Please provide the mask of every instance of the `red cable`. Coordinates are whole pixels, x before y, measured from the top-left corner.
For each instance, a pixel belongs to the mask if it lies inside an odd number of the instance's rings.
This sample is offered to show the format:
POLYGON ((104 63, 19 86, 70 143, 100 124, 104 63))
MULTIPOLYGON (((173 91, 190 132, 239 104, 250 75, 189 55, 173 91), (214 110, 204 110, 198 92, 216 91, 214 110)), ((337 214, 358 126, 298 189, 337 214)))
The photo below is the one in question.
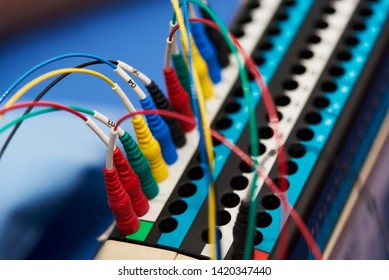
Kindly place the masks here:
POLYGON ((38 102, 32 101, 28 102, 21 102, 13 105, 7 108, 1 108, 0 111, 0 115, 1 115, 9 111, 10 111, 21 108, 33 106, 44 107, 52 107, 67 111, 79 117, 84 121, 88 121, 88 118, 81 113, 67 106, 58 103, 45 101, 40 101, 38 102))
MULTIPOLYGON (((280 199, 282 203, 286 209, 289 213, 291 218, 295 223, 297 227, 301 233, 316 260, 317 259, 322 259, 322 254, 320 249, 318 245, 312 235, 307 226, 299 215, 289 203, 284 195, 279 195, 280 199)), ((140 110, 136 112, 127 114, 123 116, 116 122, 116 126, 114 127, 115 131, 119 125, 125 120, 138 114, 144 115, 153 114, 157 114, 166 117, 170 117, 178 120, 192 123, 196 124, 195 120, 184 115, 174 112, 163 110, 158 110, 140 110)), ((211 129, 211 133, 213 137, 220 141, 228 147, 240 158, 249 166, 252 167, 254 164, 250 157, 236 145, 229 141, 221 134, 211 129)), ((264 178, 265 182, 270 188, 273 192, 277 193, 279 189, 275 183, 265 174, 260 171, 258 168, 256 171, 258 175, 264 178)))

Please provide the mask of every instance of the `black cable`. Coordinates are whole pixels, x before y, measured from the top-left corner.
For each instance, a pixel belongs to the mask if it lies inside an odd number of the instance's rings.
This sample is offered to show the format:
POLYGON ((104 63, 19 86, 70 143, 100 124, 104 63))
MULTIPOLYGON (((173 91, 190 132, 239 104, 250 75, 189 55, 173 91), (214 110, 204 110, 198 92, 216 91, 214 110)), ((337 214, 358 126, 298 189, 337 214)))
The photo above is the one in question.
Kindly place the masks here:
MULTIPOLYGON (((36 102, 43 98, 47 92, 51 89, 59 82, 70 74, 71 73, 64 73, 51 82, 34 100, 34 102, 36 102)), ((23 120, 19 122, 13 127, 13 128, 11 132, 8 136, 0 151, 0 161, 5 151, 19 128, 23 122, 23 120)), ((98 60, 94 60, 96 61, 92 61, 75 66, 74 68, 82 68, 93 65, 101 64, 104 63, 98 60)), ((23 114, 23 116, 30 113, 34 106, 32 105, 28 107, 27 108, 23 114)), ((113 63, 117 65, 116 61, 109 60, 113 63)))

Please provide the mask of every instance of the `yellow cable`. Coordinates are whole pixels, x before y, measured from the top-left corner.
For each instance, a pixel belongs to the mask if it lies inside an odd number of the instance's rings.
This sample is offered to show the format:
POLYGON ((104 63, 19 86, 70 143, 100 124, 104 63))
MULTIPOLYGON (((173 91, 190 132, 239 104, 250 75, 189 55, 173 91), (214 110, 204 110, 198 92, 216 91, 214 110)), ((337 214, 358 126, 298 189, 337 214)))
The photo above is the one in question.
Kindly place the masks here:
POLYGON ((10 98, 10 100, 5 104, 4 108, 8 108, 10 107, 20 98, 28 91, 35 86, 45 80, 57 75, 61 74, 74 72, 88 74, 93 75, 100 78, 108 83, 112 88, 115 87, 115 83, 110 79, 104 75, 98 72, 91 70, 87 69, 73 68, 63 68, 46 73, 33 80, 24 86, 10 98))
MULTIPOLYGON (((211 172, 211 176, 213 176, 213 151, 211 135, 209 122, 206 116, 206 112, 204 102, 201 86, 197 73, 195 66, 193 63, 192 68, 193 78, 198 99, 199 108, 202 121, 205 140, 205 144, 210 165, 211 172)), ((208 229, 208 233, 210 248, 210 258, 214 260, 216 259, 216 242, 215 238, 216 234, 216 210, 215 199, 214 186, 210 184, 209 188, 208 201, 209 206, 208 209, 208 222, 209 224, 208 229)), ((179 7, 178 0, 171 0, 173 8, 175 12, 177 20, 180 26, 181 34, 183 38, 183 47, 189 50, 187 42, 188 42, 188 34, 184 22, 183 16, 179 7)))

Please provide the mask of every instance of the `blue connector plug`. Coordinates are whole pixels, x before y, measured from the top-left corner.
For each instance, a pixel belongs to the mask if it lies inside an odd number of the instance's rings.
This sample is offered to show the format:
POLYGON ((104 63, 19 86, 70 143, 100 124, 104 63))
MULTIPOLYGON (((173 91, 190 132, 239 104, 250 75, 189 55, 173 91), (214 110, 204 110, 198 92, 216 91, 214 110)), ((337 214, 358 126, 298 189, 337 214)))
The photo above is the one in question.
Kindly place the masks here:
POLYGON ((208 67, 209 74, 211 78, 213 83, 215 84, 221 81, 222 77, 221 76, 221 66, 220 66, 216 51, 214 47, 211 42, 207 36, 204 28, 201 23, 192 23, 191 28, 192 34, 199 51, 201 55, 207 63, 208 67))
MULTIPOLYGON (((169 129, 167 125, 160 115, 146 115, 146 119, 149 126, 150 130, 155 138, 160 144, 163 158, 168 165, 173 164, 178 159, 178 155, 169 129)), ((139 101, 143 109, 147 110, 152 109, 156 109, 155 105, 151 98, 147 95, 145 99, 139 101)))

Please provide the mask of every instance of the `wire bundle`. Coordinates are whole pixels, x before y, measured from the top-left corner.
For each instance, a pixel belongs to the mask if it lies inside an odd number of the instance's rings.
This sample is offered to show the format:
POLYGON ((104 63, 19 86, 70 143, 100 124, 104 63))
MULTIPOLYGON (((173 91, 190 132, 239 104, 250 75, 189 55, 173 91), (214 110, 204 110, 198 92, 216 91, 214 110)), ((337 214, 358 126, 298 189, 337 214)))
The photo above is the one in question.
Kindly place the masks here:
MULTIPOLYGON (((21 123, 26 119, 43 114, 63 109, 81 118, 107 146, 107 157, 104 172, 108 200, 119 229, 122 234, 131 234, 139 229, 139 218, 149 211, 148 199, 156 198, 159 192, 157 182, 163 182, 169 175, 168 164, 173 164, 178 158, 176 148, 182 147, 186 141, 184 133, 197 128, 199 135, 199 148, 201 163, 205 170, 208 184, 208 238, 211 248, 211 259, 221 259, 221 245, 217 233, 217 188, 214 177, 212 136, 225 144, 244 161, 256 170, 250 190, 242 203, 234 233, 233 256, 237 258, 251 259, 253 254, 253 240, 257 202, 259 190, 256 185, 258 176, 263 177, 273 192, 277 192, 277 187, 257 166, 256 160, 259 156, 257 128, 254 103, 245 67, 250 71, 261 91, 270 122, 275 131, 280 175, 287 175, 287 170, 284 151, 278 127, 278 118, 272 98, 255 64, 211 8, 199 0, 171 0, 174 12, 167 41, 163 72, 165 77, 168 99, 148 76, 124 62, 108 60, 93 55, 78 53, 55 57, 39 64, 28 71, 6 90, 0 98, 0 104, 30 74, 52 62, 71 57, 88 57, 96 60, 70 68, 64 68, 49 72, 33 80, 25 85, 14 94, 0 111, 0 116, 11 110, 27 107, 26 113, 0 128, 0 133, 11 127, 16 126, 0 152, 0 158, 21 123), (213 96, 213 84, 221 80, 219 60, 211 42, 204 33, 203 24, 209 29, 220 32, 236 61, 249 117, 251 156, 247 155, 232 143, 228 141, 220 134, 212 130, 205 109, 205 101, 213 96), (120 99, 129 113, 125 115, 115 123, 101 113, 76 106, 69 107, 56 103, 39 101, 50 89, 70 73, 81 73, 95 76, 105 81, 120 99), (136 110, 129 98, 117 83, 101 73, 83 68, 98 63, 104 63, 111 67, 128 85, 138 97, 143 110, 136 110), (61 74, 32 102, 14 103, 33 87, 47 79, 61 74), (118 126, 130 116, 138 142, 133 140, 129 134, 118 126), (90 115, 112 129, 109 137, 88 117, 82 114, 90 115), (196 17, 193 7, 189 3, 197 4, 208 19, 196 17), (182 53, 180 51, 174 34, 180 27, 181 34, 182 53), (140 79, 151 95, 146 94, 130 75, 140 79), (127 160, 115 144, 117 136, 123 144, 127 160), (42 110, 31 112, 34 106, 49 107, 42 110), (174 68, 169 62, 173 61, 174 68)), ((280 196, 284 208, 295 222, 316 258, 321 258, 320 250, 303 221, 289 204, 285 196, 280 196)))

